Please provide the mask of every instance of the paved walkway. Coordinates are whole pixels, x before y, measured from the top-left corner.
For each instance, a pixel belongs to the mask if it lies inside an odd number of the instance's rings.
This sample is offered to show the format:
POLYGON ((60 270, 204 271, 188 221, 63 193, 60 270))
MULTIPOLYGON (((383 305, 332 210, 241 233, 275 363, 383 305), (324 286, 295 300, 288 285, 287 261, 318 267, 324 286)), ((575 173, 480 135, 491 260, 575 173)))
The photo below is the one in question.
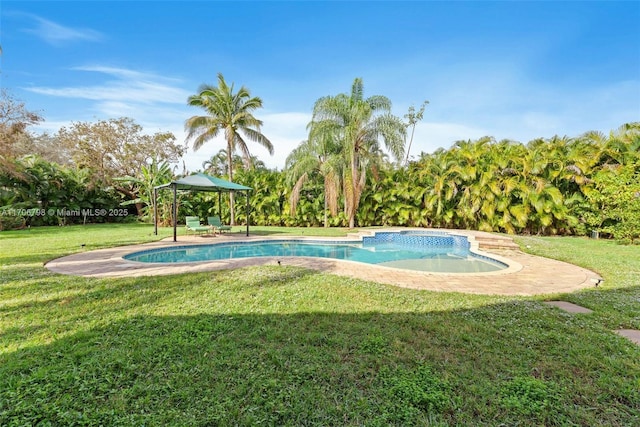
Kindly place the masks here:
MULTIPOLYGON (((526 254, 510 245, 490 244, 505 241, 505 237, 480 232, 449 230, 453 233, 468 236, 473 251, 506 263, 509 267, 502 271, 483 273, 438 273, 413 271, 347 261, 319 258, 293 257, 272 257, 237 259, 175 264, 152 264, 129 261, 121 258, 128 253, 156 248, 215 243, 231 241, 282 240, 282 236, 273 237, 253 236, 247 237, 243 234, 227 234, 212 236, 179 236, 178 242, 173 242, 171 238, 151 243, 82 252, 50 261, 45 265, 49 270, 63 274, 93 277, 128 277, 200 272, 260 265, 287 265, 304 267, 338 275, 351 277, 408 288, 437 291, 452 291, 482 294, 529 295, 573 292, 588 287, 593 287, 599 277, 596 273, 567 263, 526 254), (479 242, 491 249, 482 250, 479 242)), ((366 232, 339 239, 359 241, 362 235, 372 234, 366 232)), ((319 237, 284 237, 290 239, 325 240, 319 237)))
MULTIPOLYGON (((577 314, 590 314, 594 312, 589 309, 569 302, 563 301, 547 301, 544 303, 550 306, 554 306, 568 313, 577 314)), ((628 329, 619 329, 614 331, 617 334, 626 338, 636 345, 640 345, 640 330, 628 329)))
POLYGON ((592 310, 569 302, 563 301, 546 301, 545 304, 552 306, 557 307, 569 313, 588 314, 592 313, 592 310))

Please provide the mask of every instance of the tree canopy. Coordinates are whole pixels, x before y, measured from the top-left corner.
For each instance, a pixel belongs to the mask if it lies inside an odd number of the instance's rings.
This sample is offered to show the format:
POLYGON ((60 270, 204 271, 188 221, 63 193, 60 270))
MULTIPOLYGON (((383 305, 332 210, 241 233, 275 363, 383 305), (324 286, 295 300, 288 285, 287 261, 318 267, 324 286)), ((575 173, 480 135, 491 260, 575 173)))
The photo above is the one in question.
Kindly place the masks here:
POLYGON ((8 166, 10 160, 17 157, 34 152, 30 148, 30 143, 33 138, 27 127, 40 123, 43 119, 40 114, 26 109, 25 104, 12 96, 8 90, 3 87, 0 91, 0 168, 8 166))
MULTIPOLYGON (((124 117, 119 119, 101 120, 93 123, 87 122, 77 122, 68 127, 62 127, 57 134, 56 138, 60 145, 70 153, 76 167, 89 169, 93 171, 95 180, 114 187, 129 199, 138 199, 137 187, 130 181, 116 181, 115 178, 126 176, 133 177, 138 176, 143 168, 153 162, 177 162, 185 152, 185 147, 176 143, 176 137, 171 132, 161 132, 150 135, 142 134, 142 127, 129 118, 124 117)), ((138 205, 139 210, 143 207, 138 205)))
MULTIPOLYGON (((246 167, 250 166, 251 156, 246 140, 260 144, 273 154, 273 146, 271 142, 261 131, 262 122, 253 115, 254 111, 262 107, 262 99, 251 95, 250 91, 244 86, 234 93, 234 84, 228 85, 223 75, 218 73, 218 86, 204 84, 198 89, 198 93, 189 97, 187 101, 188 105, 204 109, 207 114, 203 116, 191 116, 185 123, 185 128, 188 132, 186 140, 192 140, 194 149, 198 150, 207 142, 215 138, 222 132, 226 142, 228 174, 229 180, 233 182, 233 155, 238 149, 242 154, 246 167)), ((232 192, 230 198, 230 224, 235 225, 234 200, 232 192)))
MULTIPOLYGON (((255 189, 251 214, 239 213, 238 219, 258 225, 333 226, 401 226, 461 228, 508 233, 562 235, 586 235, 593 231, 624 241, 640 241, 640 122, 628 123, 607 133, 589 131, 577 136, 555 136, 523 142, 506 140, 498 141, 489 136, 473 140, 455 141, 450 148, 422 154, 407 163, 405 148, 407 131, 414 128, 426 105, 405 115, 406 123, 391 114, 391 100, 381 95, 365 97, 362 79, 355 79, 350 92, 319 98, 314 105, 307 139, 289 154, 284 172, 269 170, 248 151, 247 140, 259 143, 273 151, 271 143, 260 131, 261 122, 252 115, 263 103, 243 87, 235 93, 219 74, 218 87, 205 86, 188 100, 191 105, 204 108, 206 115, 189 118, 186 123, 193 145, 199 147, 219 134, 224 134, 226 146, 202 165, 219 175, 227 171, 229 178, 255 189), (395 162, 387 161, 381 146, 385 146, 395 162)), ((143 134, 142 128, 129 118, 73 123, 53 135, 34 136, 28 129, 43 119, 4 91, 0 103, 0 209, 42 212, 57 208, 78 209, 135 204, 141 217, 148 214, 151 187, 175 176, 169 162, 175 163, 186 150, 171 133, 143 134)), ((213 206, 205 194, 182 200, 178 214, 210 213, 213 206)), ((0 226, 65 223, 67 218, 43 217, 25 218, 3 217, 0 226)), ((232 204, 218 207, 220 213, 235 219, 232 204)))
POLYGON ((376 95, 365 98, 362 78, 356 78, 353 83, 350 94, 343 93, 335 96, 328 96, 318 99, 314 106, 310 133, 320 140, 324 138, 334 138, 339 146, 344 163, 342 182, 345 212, 351 228, 355 227, 355 219, 361 196, 365 186, 368 172, 376 168, 381 158, 381 140, 396 160, 400 161, 404 155, 406 127, 402 121, 391 113, 391 102, 386 96, 376 95))

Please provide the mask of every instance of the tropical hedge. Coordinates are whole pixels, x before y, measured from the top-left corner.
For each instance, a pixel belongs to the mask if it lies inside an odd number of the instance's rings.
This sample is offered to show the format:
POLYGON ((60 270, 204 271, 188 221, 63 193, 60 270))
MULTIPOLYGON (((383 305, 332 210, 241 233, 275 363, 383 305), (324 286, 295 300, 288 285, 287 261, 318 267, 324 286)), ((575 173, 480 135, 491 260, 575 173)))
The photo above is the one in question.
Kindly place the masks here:
MULTIPOLYGON (((608 135, 592 132, 573 138, 555 136, 549 139, 537 139, 525 144, 509 140, 497 141, 489 137, 471 141, 458 141, 450 148, 422 155, 406 167, 384 164, 369 176, 356 218, 357 226, 403 226, 459 228, 519 234, 566 235, 586 235, 596 231, 600 236, 629 241, 640 239, 640 123, 626 124, 608 135)), ((291 189, 286 180, 286 173, 266 170, 245 170, 237 175, 237 180, 253 188, 251 224, 262 225, 319 226, 324 222, 324 182, 320 172, 312 173, 303 187, 294 213, 290 213, 291 189)), ((344 227, 348 224, 343 211, 329 218, 329 225, 344 227)), ((206 196, 198 200, 197 205, 207 205, 206 196)))
MULTIPOLYGON (((519 234, 562 235, 586 235, 596 232, 602 237, 610 237, 629 242, 640 240, 640 123, 631 123, 607 134, 591 132, 575 137, 540 138, 526 143, 506 140, 498 141, 490 137, 456 142, 448 149, 441 149, 429 154, 424 153, 404 167, 385 161, 372 166, 363 191, 356 217, 356 226, 407 226, 460 228, 519 234)), ((112 208, 133 203, 107 187, 102 187, 92 179, 90 170, 62 166, 32 156, 16 160, 15 170, 0 172, 0 208, 6 213, 9 208, 43 208, 65 206, 71 208, 112 208)), ((320 171, 311 170, 297 198, 295 211, 291 211, 292 187, 286 171, 239 167, 235 172, 234 181, 252 187, 250 225, 319 226, 324 224, 325 210, 324 180, 320 171)), ((216 212, 229 219, 228 198, 219 203, 218 194, 192 193, 180 195, 179 221, 185 214, 197 214, 203 217, 216 212)), ((162 171, 162 179, 169 179, 171 174, 164 165, 153 164, 141 171, 140 177, 127 177, 139 186, 138 195, 150 195, 148 187, 158 183, 153 171, 162 171)), ((123 218, 31 217, 22 219, 22 224, 48 225, 66 222, 119 220, 123 218)), ((328 215, 328 226, 347 227, 349 223, 342 204, 336 215, 328 215)), ((149 220, 150 196, 142 196, 134 201, 147 206, 145 219, 149 220)), ((168 223, 170 202, 163 200, 161 217, 168 223)), ((245 209, 238 209, 236 221, 240 224, 246 223, 245 209)), ((17 218, 4 215, 1 219, 5 225, 17 218)))
POLYGON ((29 155, 8 163, 8 167, 0 168, 0 230, 37 226, 111 222, 120 222, 129 218, 129 209, 120 205, 122 199, 114 189, 97 180, 90 169, 67 167, 34 155, 29 155))

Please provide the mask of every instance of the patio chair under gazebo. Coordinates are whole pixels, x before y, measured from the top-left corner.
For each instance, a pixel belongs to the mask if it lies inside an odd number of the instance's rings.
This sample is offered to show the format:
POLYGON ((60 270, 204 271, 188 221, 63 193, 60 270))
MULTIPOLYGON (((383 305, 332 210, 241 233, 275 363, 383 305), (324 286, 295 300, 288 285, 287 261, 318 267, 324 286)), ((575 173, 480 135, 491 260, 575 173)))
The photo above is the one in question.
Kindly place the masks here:
POLYGON ((177 242, 177 191, 182 190, 193 191, 218 192, 219 198, 218 206, 221 206, 221 192, 245 192, 247 200, 246 207, 247 211, 246 235, 249 236, 250 193, 252 188, 218 178, 202 173, 198 173, 158 186, 154 187, 154 197, 153 201, 154 207, 154 222, 155 226, 154 231, 157 236, 158 215, 157 212, 157 194, 158 190, 166 188, 171 188, 173 192, 173 214, 173 241, 177 242))

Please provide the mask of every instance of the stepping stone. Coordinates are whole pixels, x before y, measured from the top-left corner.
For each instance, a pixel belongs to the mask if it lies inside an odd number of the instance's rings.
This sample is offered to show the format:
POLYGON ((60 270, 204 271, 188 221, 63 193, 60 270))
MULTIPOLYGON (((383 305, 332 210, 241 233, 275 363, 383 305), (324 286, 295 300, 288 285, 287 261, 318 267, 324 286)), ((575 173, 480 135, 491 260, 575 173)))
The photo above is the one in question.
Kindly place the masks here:
POLYGON ((640 345, 640 330, 626 329, 622 329, 614 331, 618 334, 630 340, 634 343, 638 345, 640 345))
POLYGON ((592 313, 592 310, 586 308, 569 302, 561 301, 546 301, 545 304, 557 307, 567 312, 572 313, 592 313))

